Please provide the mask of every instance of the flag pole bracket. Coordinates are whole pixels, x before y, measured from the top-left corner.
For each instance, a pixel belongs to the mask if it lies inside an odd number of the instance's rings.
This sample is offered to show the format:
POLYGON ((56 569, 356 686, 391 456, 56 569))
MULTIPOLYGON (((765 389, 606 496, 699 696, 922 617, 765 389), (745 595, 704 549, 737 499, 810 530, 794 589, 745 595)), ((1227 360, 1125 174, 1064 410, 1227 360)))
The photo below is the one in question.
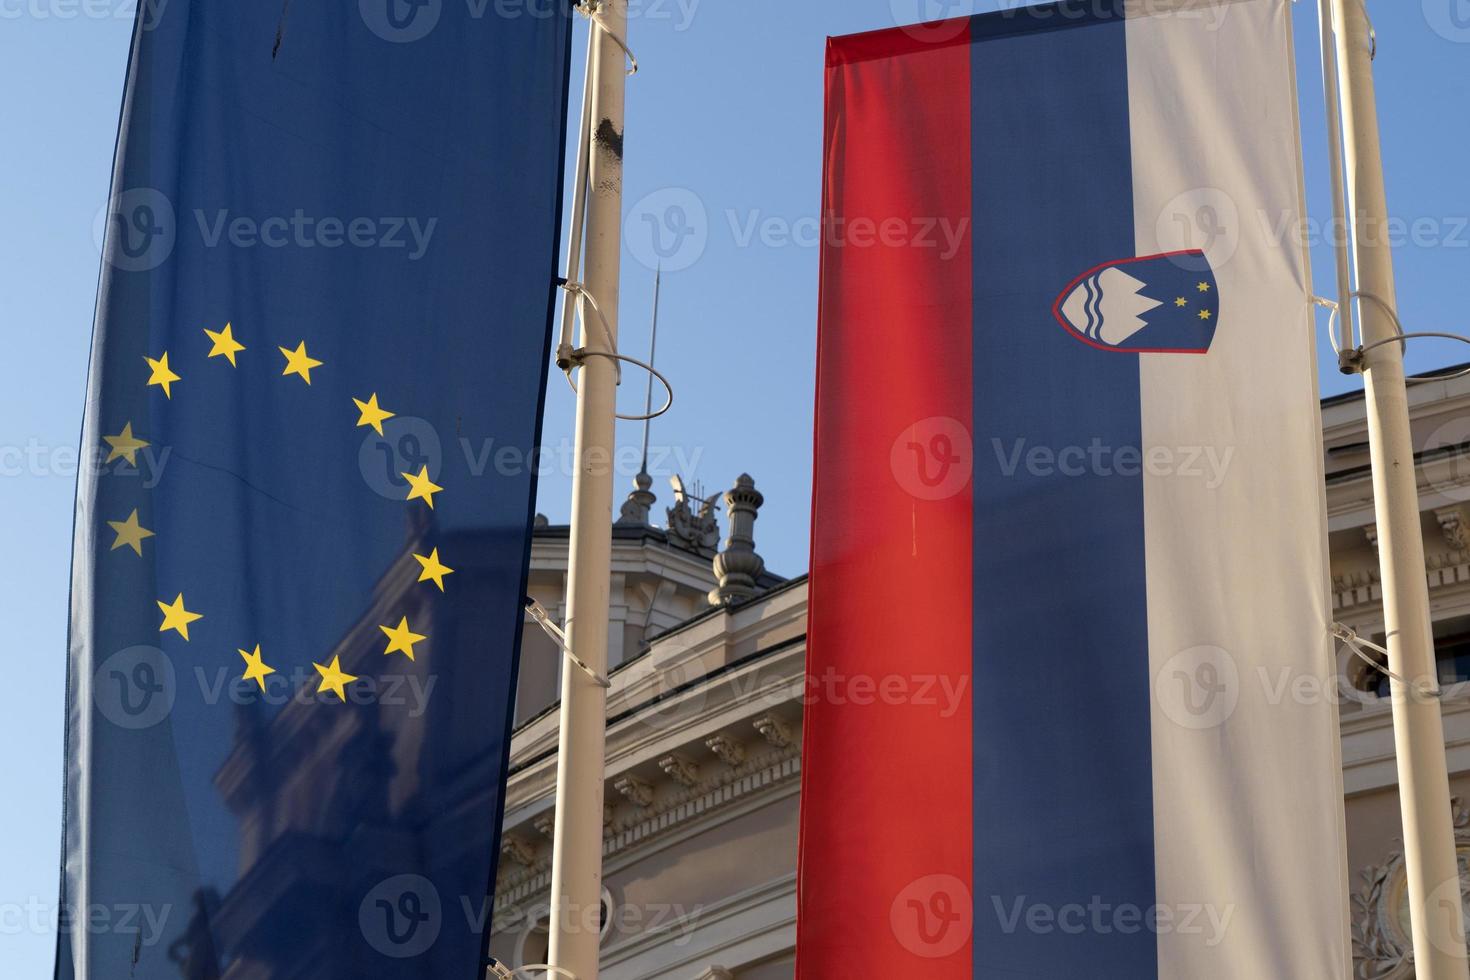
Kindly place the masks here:
POLYGON ((531 974, 541 974, 548 978, 566 978, 566 980, 579 980, 578 975, 569 970, 545 964, 529 964, 513 969, 493 958, 487 963, 484 980, 529 980, 531 974))
POLYGON ((631 76, 637 74, 639 70, 638 60, 631 50, 626 40, 608 26, 601 17, 600 12, 602 4, 601 0, 583 0, 573 8, 594 24, 623 51, 628 61, 627 75, 631 76))
POLYGON ((599 673, 573 652, 565 632, 557 625, 543 605, 530 596, 524 598, 524 606, 530 615, 557 644, 568 659, 602 688, 609 689, 612 685, 607 678, 599 673))
POLYGON ((1389 654, 1386 648, 1363 638, 1352 628, 1340 622, 1334 622, 1330 628, 1331 634, 1346 645, 1352 653, 1375 670, 1410 689, 1416 696, 1440 699, 1443 693, 1437 684, 1431 685, 1427 684, 1415 685, 1388 667, 1385 661, 1389 654), (1380 654, 1385 659, 1381 660, 1369 656, 1362 648, 1366 647, 1380 654))
POLYGON ((575 298, 579 314, 585 323, 586 317, 582 310, 583 302, 591 307, 610 349, 605 350, 588 347, 573 347, 565 335, 559 344, 556 353, 556 365, 564 373, 573 392, 578 390, 571 373, 591 357, 606 357, 612 359, 617 369, 617 384, 621 384, 621 363, 625 362, 646 371, 664 387, 666 394, 665 403, 656 410, 640 414, 615 413, 617 419, 628 421, 648 421, 666 413, 672 408, 674 393, 670 380, 651 364, 617 351, 610 328, 596 300, 582 283, 558 277, 558 286, 575 298))
MULTIPOLYGON (((1404 343, 1416 339, 1448 339, 1470 344, 1470 337, 1446 331, 1424 331, 1406 332, 1395 308, 1380 296, 1368 291, 1357 290, 1350 293, 1348 301, 1365 300, 1379 307, 1387 316, 1395 330, 1394 336, 1348 348, 1338 347, 1334 330, 1337 319, 1342 313, 1342 304, 1316 295, 1313 299, 1314 304, 1330 310, 1327 331, 1343 373, 1362 373, 1366 368, 1366 354, 1374 349, 1393 343, 1404 343)), ((1452 374, 1420 378, 1405 378, 1407 384, 1450 380, 1470 375, 1470 367, 1452 374)))

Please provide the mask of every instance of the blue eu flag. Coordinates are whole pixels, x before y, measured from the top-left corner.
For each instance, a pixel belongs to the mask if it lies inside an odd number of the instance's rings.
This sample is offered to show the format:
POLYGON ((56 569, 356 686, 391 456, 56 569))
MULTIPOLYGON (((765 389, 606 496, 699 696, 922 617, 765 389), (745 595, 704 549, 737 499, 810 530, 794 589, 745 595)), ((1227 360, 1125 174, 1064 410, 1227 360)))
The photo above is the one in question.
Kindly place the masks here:
POLYGON ((141 5, 130 57, 109 208, 83 436, 92 463, 78 482, 69 655, 65 860, 56 976, 99 980, 479 977, 493 892, 555 275, 570 29, 568 8, 545 0, 509 5, 442 0, 280 3, 171 0, 141 5))

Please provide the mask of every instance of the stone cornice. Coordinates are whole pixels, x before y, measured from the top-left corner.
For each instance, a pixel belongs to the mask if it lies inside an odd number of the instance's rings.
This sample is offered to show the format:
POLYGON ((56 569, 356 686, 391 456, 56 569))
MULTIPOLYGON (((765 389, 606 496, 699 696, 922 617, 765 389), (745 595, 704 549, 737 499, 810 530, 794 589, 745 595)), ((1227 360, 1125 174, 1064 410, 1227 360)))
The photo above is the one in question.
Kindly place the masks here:
MULTIPOLYGON (((783 640, 762 641, 771 636, 801 635, 805 628, 807 590, 802 582, 799 587, 780 590, 770 601, 722 611, 669 638, 655 639, 650 651, 613 671, 608 699, 609 718, 633 714, 609 730, 608 771, 612 775, 631 764, 617 759, 620 753, 642 756, 679 749, 680 733, 704 724, 709 704, 733 701, 743 704, 766 703, 768 707, 789 699, 781 690, 796 692, 804 670, 804 644, 782 647, 778 652, 731 670, 729 665, 740 662, 743 650, 779 645, 783 640), (638 712, 657 714, 655 721, 639 723, 638 712)), ((553 788, 559 715, 551 710, 529 722, 513 734, 507 813, 553 788)))
MULTIPOLYGON (((631 540, 615 537, 613 544, 611 569, 614 574, 647 574, 675 582, 692 590, 704 592, 714 585, 715 579, 712 566, 707 558, 669 546, 651 536, 631 540)), ((533 576, 566 572, 568 565, 568 541, 563 538, 535 537, 532 544, 531 565, 533 576)))
MULTIPOLYGON (((739 767, 726 770, 690 789, 681 787, 677 792, 657 794, 650 806, 639 807, 636 816, 615 819, 607 829, 602 847, 608 872, 633 860, 642 846, 697 825, 702 832, 717 813, 721 822, 795 792, 799 787, 800 761, 799 745, 754 754, 739 767)), ((535 861, 512 868, 502 864, 502 873, 496 887, 497 905, 514 908, 530 901, 550 889, 550 856, 548 851, 535 861)))
POLYGON ((763 945, 769 947, 765 952, 791 949, 794 945, 796 876, 794 872, 728 897, 698 910, 701 934, 723 937, 711 945, 682 949, 670 943, 668 931, 638 936, 604 949, 602 959, 609 967, 635 962, 652 972, 652 980, 675 977, 681 980, 721 980, 722 966, 706 967, 702 973, 696 971, 712 961, 746 962, 754 958, 750 945, 763 945), (656 966, 648 961, 654 959, 660 961, 656 966))
MULTIPOLYGON (((1342 713, 1341 721, 1342 759, 1345 791, 1348 798, 1397 785, 1397 773, 1391 704, 1387 699, 1363 705, 1342 713)), ((1441 700, 1448 766, 1452 775, 1470 771, 1470 682, 1445 687, 1441 700)))
MULTIPOLYGON (((1379 569, 1374 565, 1352 573, 1332 576, 1332 602, 1334 613, 1371 612, 1381 603, 1382 597, 1379 569)), ((1470 593, 1470 562, 1464 552, 1440 552, 1426 556, 1426 580, 1434 599, 1438 602, 1446 601, 1451 591, 1464 590, 1470 593)), ((1437 614, 1442 612, 1436 607, 1437 614)))

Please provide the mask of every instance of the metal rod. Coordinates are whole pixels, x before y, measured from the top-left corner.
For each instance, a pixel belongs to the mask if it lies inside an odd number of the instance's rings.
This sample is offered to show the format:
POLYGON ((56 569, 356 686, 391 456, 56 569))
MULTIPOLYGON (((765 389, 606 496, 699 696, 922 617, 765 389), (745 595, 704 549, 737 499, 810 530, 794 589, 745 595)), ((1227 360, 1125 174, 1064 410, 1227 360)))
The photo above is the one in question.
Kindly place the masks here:
POLYGON ((1417 691, 1438 689, 1403 360, 1403 344, 1382 342, 1398 332, 1391 311, 1396 305, 1392 259, 1387 233, 1388 218, 1372 68, 1371 32, 1362 0, 1331 0, 1332 23, 1337 31, 1337 59, 1344 76, 1342 114, 1349 209, 1360 290, 1384 301, 1365 305, 1358 311, 1361 336, 1368 349, 1364 361, 1366 400, 1389 667, 1401 680, 1390 681, 1415 975, 1420 980, 1468 980, 1460 882, 1453 828, 1440 702, 1417 691))
MULTIPOLYGON (((598 28, 589 22, 589 41, 586 65, 584 71, 584 84, 573 189, 573 200, 569 224, 568 247, 566 265, 566 279, 569 284, 579 281, 583 244, 590 146, 591 109, 595 62, 595 46, 592 42, 598 28)), ((563 297, 561 332, 556 354, 559 367, 566 371, 570 363, 563 363, 566 353, 573 345, 574 308, 579 296, 569 288, 563 297)))
POLYGON ((1331 0, 1319 0, 1319 19, 1330 176, 1335 226, 1330 236, 1334 256, 1337 286, 1338 320, 1337 335, 1334 343, 1339 357, 1339 370, 1345 374, 1355 373, 1358 368, 1355 339, 1350 253, 1346 237, 1349 227, 1344 185, 1342 124, 1341 117, 1340 72, 1337 53, 1337 32, 1331 8, 1331 0))
MULTIPOLYGON (((647 467, 650 431, 652 418, 652 396, 654 377, 650 369, 647 381, 642 439, 642 452, 640 473, 647 474, 647 467)), ((661 279, 661 263, 656 272, 651 325, 649 364, 651 368, 655 363, 661 279)))
MULTIPOLYGON (((551 900, 550 965, 584 980, 597 980, 599 965, 605 755, 606 691, 582 670, 563 670, 562 675, 551 900)), ((578 386, 575 445, 577 467, 573 478, 566 632, 570 646, 597 676, 607 674, 616 385, 616 361, 605 355, 584 359, 578 386)), ((627 0, 601 0, 599 11, 602 24, 590 27, 589 42, 593 47, 592 125, 585 232, 585 286, 596 297, 607 324, 607 335, 583 321, 580 342, 587 350, 613 353, 618 325, 625 81, 623 49, 613 36, 627 36, 627 0)))

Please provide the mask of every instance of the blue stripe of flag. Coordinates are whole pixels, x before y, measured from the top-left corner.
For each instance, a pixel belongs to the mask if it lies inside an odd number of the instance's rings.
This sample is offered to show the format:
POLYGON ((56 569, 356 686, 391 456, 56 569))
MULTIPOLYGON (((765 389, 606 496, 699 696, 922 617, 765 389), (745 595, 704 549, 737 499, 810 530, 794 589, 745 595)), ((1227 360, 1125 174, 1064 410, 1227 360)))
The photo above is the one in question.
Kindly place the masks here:
POLYGON ((1120 2, 1081 17, 1075 8, 1036 8, 979 16, 973 22, 974 296, 974 413, 976 444, 974 548, 975 738, 975 949, 987 976, 1136 980, 1157 975, 1156 935, 1147 928, 1117 928, 1114 912, 1145 914, 1156 901, 1142 477, 1115 473, 1107 455, 1138 450, 1141 440, 1138 358, 1088 347, 1055 324, 1050 307, 1058 291, 1082 270, 1135 253, 1125 31, 1120 2), (1067 450, 1065 470, 1055 456, 1067 450))

